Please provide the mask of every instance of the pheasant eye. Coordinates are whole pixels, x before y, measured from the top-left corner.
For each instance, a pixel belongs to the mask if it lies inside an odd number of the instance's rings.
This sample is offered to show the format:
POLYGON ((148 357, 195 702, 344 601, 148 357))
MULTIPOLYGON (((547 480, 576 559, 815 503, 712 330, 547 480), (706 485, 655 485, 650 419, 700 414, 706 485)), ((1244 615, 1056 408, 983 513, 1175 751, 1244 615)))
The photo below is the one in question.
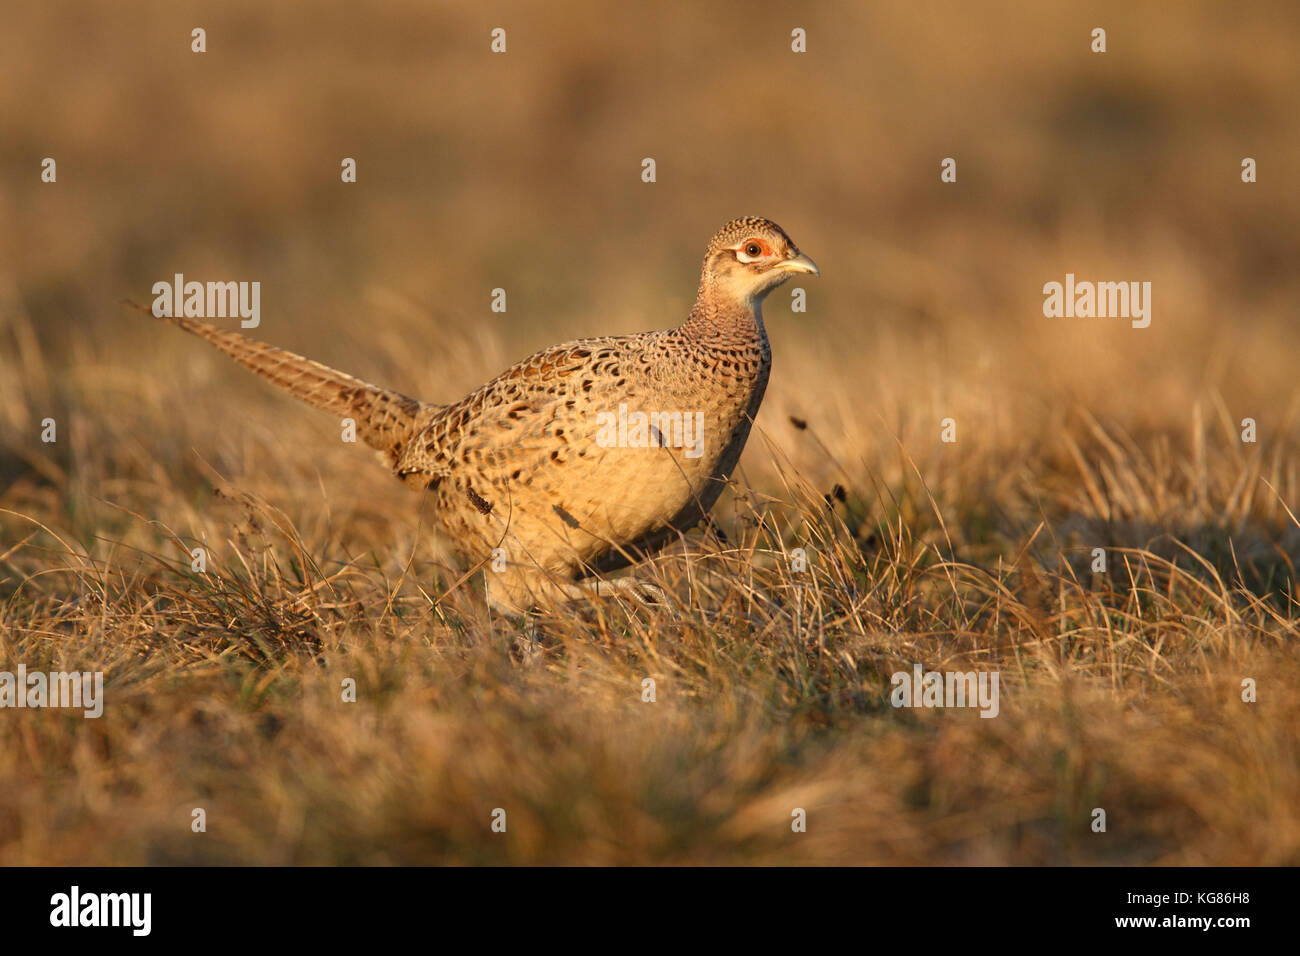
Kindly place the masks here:
POLYGON ((745 247, 746 254, 752 257, 759 257, 762 253, 762 248, 757 242, 750 242, 745 247))

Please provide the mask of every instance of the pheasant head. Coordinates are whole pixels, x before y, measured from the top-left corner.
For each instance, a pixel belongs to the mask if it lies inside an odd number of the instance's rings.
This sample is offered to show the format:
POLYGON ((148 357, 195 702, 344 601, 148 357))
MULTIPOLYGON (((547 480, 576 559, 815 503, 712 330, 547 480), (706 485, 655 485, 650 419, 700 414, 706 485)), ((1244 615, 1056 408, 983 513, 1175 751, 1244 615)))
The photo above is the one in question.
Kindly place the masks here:
POLYGON ((701 299, 707 297, 715 308, 742 305, 753 308, 770 292, 791 276, 802 273, 818 275, 819 271, 813 261, 801 252, 780 226, 766 218, 747 217, 730 221, 713 237, 706 251, 701 280, 701 299))

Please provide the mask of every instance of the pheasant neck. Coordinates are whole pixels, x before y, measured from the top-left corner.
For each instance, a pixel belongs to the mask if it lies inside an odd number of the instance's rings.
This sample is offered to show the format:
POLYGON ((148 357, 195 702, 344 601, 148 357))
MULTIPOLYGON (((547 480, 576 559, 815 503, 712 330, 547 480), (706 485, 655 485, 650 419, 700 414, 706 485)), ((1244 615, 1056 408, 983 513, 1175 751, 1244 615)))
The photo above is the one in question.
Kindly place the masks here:
POLYGON ((739 300, 714 294, 712 289, 702 285, 688 319, 680 328, 681 333, 690 340, 710 345, 727 347, 746 346, 761 346, 766 339, 761 312, 761 302, 757 300, 739 300))

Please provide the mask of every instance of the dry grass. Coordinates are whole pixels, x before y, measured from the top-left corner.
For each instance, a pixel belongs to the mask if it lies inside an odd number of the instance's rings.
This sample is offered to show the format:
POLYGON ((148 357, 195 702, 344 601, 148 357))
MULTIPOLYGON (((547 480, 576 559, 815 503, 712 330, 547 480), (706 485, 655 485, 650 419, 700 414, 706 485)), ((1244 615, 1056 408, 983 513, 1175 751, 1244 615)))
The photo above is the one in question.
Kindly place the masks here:
POLYGON ((87 23, 88 12, 46 4, 0 38, 6 135, 0 158, 0 669, 103 669, 108 703, 99 721, 56 711, 0 710, 0 863, 1300 863, 1300 597, 1300 397, 1293 346, 1300 281, 1296 11, 1281 5, 1225 14, 1209 2, 1182 5, 1177 22, 1122 4, 1070 19, 1032 4, 936 12, 923 5, 818 5, 806 61, 785 54, 790 18, 775 4, 659 12, 593 6, 569 23, 527 4, 502 10, 513 52, 485 63, 487 20, 413 3, 380 3, 366 25, 237 3, 192 12, 168 3, 87 23), (333 422, 277 396, 197 342, 114 305, 171 273, 263 281, 263 338, 431 400, 454 398, 536 347, 585 334, 667 325, 685 311, 703 241, 727 217, 751 212, 775 217, 824 270, 802 315, 779 292, 767 310, 776 368, 754 438, 715 519, 644 569, 670 596, 658 610, 605 601, 543 622, 543 653, 520 663, 517 625, 494 617, 421 524, 424 503, 339 439, 333 422), (1153 326, 1042 318, 1040 288, 1065 274, 1154 282, 1153 326), (1002 712, 893 710, 888 675, 917 661, 932 669, 998 669, 1002 712), (1113 53, 1099 63, 1079 43, 1096 18, 1109 26, 1113 53), (201 18, 214 39, 203 62, 177 46, 201 18), (337 186, 338 156, 359 154, 361 183, 337 186), (938 156, 959 156, 959 187, 938 187, 938 156), (1235 182, 1241 155, 1261 158, 1260 184, 1235 182), (42 155, 60 158, 58 186, 35 181, 42 155), (509 288, 510 313, 488 313, 488 289, 509 288), (641 156, 657 156, 661 182, 640 186, 641 156), (747 81, 759 49, 768 83, 757 97, 747 81), (189 548, 211 551, 206 573, 191 571, 189 548), (1090 572, 1095 547, 1108 549, 1109 574, 1090 572), (957 420, 957 444, 938 441, 943 417, 957 420), (1240 442, 1242 418, 1258 420, 1259 442, 1240 442), (808 833, 790 832, 792 808, 808 810, 808 833), (190 833, 190 809, 202 806, 209 832, 190 833), (1107 809, 1108 832, 1090 832, 1092 808, 1107 809), (44 417, 58 421, 58 442, 39 442, 44 417), (1258 681, 1259 702, 1241 702, 1242 678, 1258 681), (508 833, 489 830, 495 807, 508 810, 508 833), (808 572, 791 571, 792 549, 807 549, 808 572), (340 701, 343 679, 356 679, 358 702, 340 701))

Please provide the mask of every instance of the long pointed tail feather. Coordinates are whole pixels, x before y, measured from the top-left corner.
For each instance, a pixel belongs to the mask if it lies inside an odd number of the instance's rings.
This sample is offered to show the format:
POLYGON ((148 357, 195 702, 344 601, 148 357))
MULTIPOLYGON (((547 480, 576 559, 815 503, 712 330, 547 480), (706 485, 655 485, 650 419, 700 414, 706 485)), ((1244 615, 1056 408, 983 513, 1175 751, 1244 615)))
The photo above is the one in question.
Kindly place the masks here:
MULTIPOLYGON (((376 386, 302 356, 187 317, 155 316, 203 338, 241 364, 309 405, 354 420, 359 438, 385 454, 391 464, 395 464, 411 437, 426 423, 430 413, 437 408, 393 391, 376 386)), ((152 310, 125 299, 126 304, 153 316, 152 310)))

